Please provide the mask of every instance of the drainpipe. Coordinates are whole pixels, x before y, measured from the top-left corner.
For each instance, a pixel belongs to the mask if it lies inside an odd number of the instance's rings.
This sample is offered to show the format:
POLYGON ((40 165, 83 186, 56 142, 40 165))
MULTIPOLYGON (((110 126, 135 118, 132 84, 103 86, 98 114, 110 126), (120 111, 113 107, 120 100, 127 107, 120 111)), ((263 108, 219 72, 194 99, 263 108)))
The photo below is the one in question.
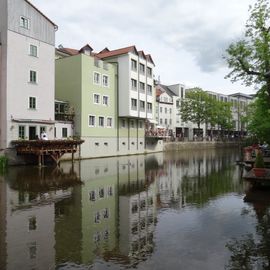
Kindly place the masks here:
POLYGON ((118 62, 108 62, 111 64, 117 65, 116 66, 117 71, 115 76, 116 82, 116 109, 117 125, 117 150, 119 153, 119 147, 120 149, 119 142, 120 138, 118 137, 120 136, 119 133, 119 128, 120 124, 119 121, 120 123, 119 114, 119 67, 118 62))

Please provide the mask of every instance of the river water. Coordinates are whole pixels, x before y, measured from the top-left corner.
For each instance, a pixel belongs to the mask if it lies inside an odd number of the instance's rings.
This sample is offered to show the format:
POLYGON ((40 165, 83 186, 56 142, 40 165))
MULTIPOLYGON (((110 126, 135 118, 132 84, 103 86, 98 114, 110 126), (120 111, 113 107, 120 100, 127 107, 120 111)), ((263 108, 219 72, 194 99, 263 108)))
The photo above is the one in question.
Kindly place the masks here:
POLYGON ((270 217, 269 213, 270 193, 266 190, 251 190, 241 178, 241 170, 234 162, 239 159, 239 150, 232 150, 220 150, 192 151, 112 158, 85 160, 73 164, 64 161, 58 169, 47 167, 40 169, 36 167, 11 167, 5 172, 0 174, 0 269, 6 270, 63 269, 195 269, 205 270, 218 269, 269 269, 270 253, 270 217))

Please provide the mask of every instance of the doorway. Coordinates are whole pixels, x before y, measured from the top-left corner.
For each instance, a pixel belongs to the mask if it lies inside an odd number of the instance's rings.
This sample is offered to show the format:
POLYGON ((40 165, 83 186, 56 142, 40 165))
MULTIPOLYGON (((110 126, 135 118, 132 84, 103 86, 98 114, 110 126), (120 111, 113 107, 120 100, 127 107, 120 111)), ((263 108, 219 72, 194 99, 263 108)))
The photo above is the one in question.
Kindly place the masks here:
POLYGON ((36 138, 36 127, 34 126, 29 126, 29 140, 35 140, 36 138))

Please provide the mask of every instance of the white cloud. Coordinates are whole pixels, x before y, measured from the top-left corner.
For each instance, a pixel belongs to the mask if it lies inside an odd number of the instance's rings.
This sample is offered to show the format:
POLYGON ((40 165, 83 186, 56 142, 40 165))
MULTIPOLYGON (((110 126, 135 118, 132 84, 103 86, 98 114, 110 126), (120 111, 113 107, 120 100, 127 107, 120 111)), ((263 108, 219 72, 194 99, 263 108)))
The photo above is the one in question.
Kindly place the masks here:
POLYGON ((223 89, 228 92, 241 91, 252 92, 239 85, 235 86, 223 79, 228 72, 222 59, 222 55, 228 44, 242 35, 245 22, 248 16, 248 5, 254 3, 255 0, 164 0, 108 0, 104 1, 98 0, 82 0, 78 1, 68 0, 64 1, 56 0, 33 0, 31 1, 60 27, 56 35, 57 45, 62 44, 67 47, 79 48, 88 43, 97 51, 107 47, 114 49, 135 44, 138 49, 142 49, 147 53, 151 53, 157 66, 156 71, 164 82, 171 84, 179 82, 191 81, 205 89, 223 89))

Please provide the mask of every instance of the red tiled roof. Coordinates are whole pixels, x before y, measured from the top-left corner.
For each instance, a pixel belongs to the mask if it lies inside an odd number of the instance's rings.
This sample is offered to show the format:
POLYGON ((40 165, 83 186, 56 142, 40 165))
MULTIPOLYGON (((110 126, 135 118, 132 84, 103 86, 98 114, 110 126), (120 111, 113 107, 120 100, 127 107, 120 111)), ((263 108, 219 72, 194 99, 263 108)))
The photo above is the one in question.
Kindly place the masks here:
POLYGON ((29 4, 31 6, 44 17, 52 24, 53 24, 56 30, 58 29, 58 26, 52 21, 43 13, 29 1, 27 0, 24 1, 29 4))
POLYGON ((126 54, 130 52, 134 52, 134 50, 137 55, 138 53, 138 52, 135 46, 134 45, 132 46, 127 47, 114 50, 110 51, 101 52, 97 54, 98 57, 102 59, 103 58, 105 58, 119 55, 126 54))
POLYGON ((70 55, 75 55, 79 54, 79 51, 75 49, 69 48, 58 48, 59 51, 70 55))
POLYGON ((159 97, 163 92, 161 89, 157 88, 156 91, 156 97, 159 97))

